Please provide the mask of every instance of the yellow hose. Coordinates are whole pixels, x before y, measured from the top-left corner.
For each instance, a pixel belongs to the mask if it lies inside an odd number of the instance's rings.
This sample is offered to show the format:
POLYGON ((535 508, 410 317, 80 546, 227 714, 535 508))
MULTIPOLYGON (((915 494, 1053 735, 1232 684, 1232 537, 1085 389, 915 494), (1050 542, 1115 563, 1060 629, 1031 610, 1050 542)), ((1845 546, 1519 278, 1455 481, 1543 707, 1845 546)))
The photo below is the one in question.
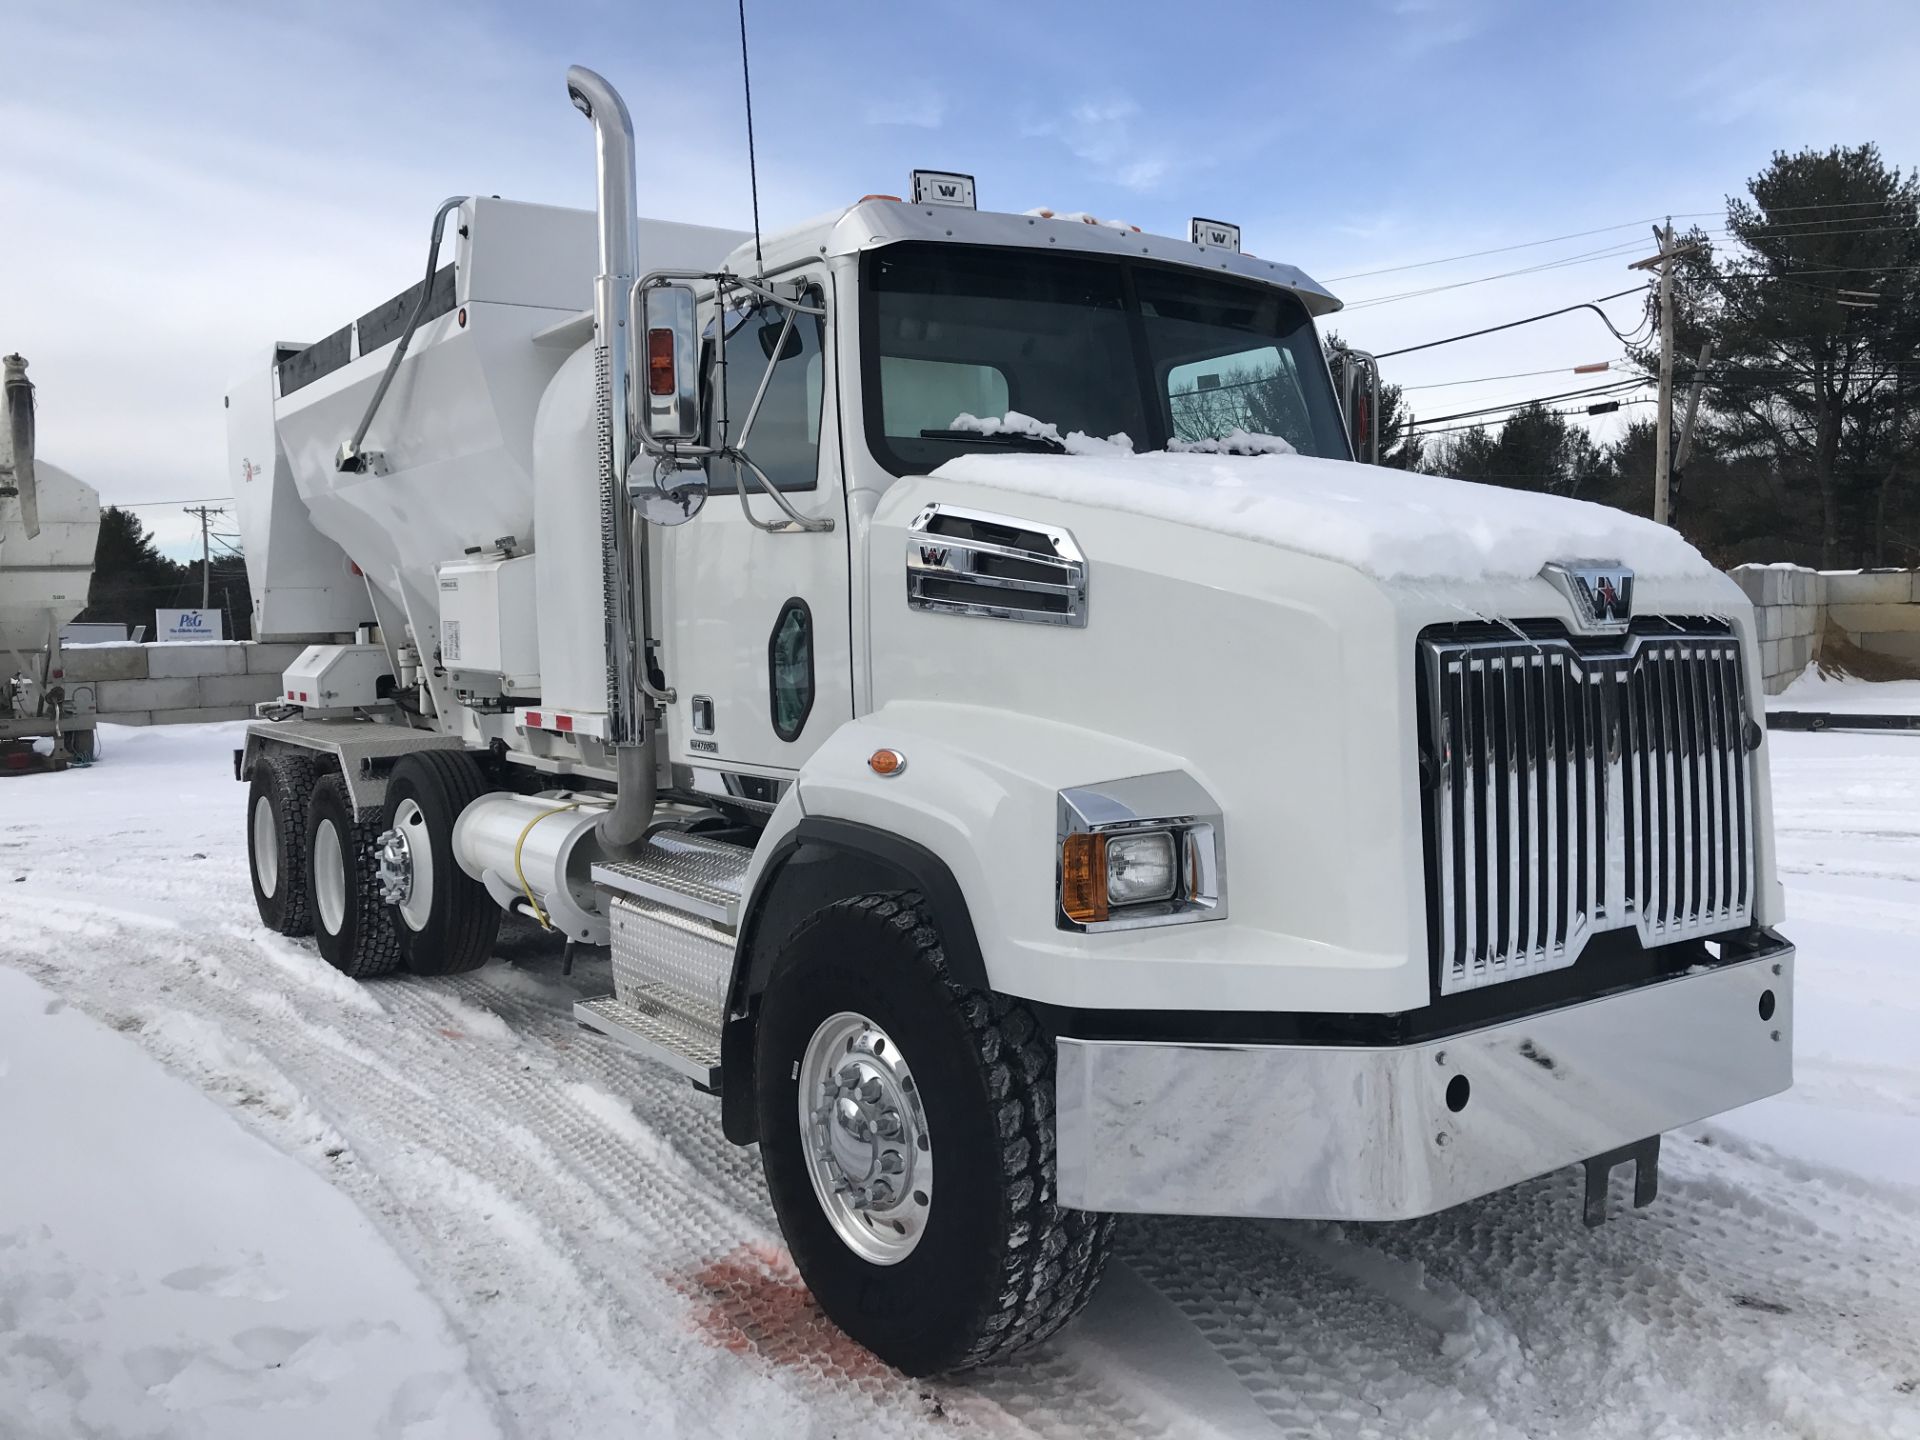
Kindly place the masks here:
POLYGON ((571 802, 547 810, 531 818, 520 833, 515 845, 513 858, 516 878, 536 919, 543 929, 551 931, 553 927, 546 912, 533 893, 524 873, 522 865, 522 851, 526 838, 540 822, 555 815, 580 808, 580 802, 571 802))

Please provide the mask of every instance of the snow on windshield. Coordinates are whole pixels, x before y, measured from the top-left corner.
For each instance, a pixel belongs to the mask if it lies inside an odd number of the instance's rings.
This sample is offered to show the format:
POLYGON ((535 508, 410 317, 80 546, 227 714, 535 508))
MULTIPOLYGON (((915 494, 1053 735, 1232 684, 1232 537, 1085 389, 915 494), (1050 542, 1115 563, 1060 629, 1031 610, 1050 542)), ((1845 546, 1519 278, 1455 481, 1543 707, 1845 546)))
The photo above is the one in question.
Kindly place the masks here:
POLYGON ((1709 577, 1717 572, 1677 531, 1611 507, 1554 496, 1294 454, 1135 453, 1115 446, 1092 454, 965 454, 938 467, 935 477, 1166 520, 1321 557, 1384 580, 1444 579, 1457 582, 1534 577, 1547 561, 1584 557, 1619 559, 1647 578, 1709 577))
POLYGON ((1256 455, 1264 454, 1293 455, 1298 453, 1296 447, 1284 438, 1276 435, 1250 432, 1236 426, 1224 436, 1191 440, 1174 437, 1170 439, 1167 448, 1169 452, 1183 454, 1211 454, 1256 455))
POLYGON ((975 433, 985 436, 1008 434, 1024 435, 1057 445, 1068 455, 1092 456, 1133 454, 1134 448, 1131 438, 1123 432, 1102 439, 1079 431, 1069 431, 1063 436, 1055 423, 1042 421, 1018 411, 1009 410, 1003 417, 980 417, 964 412, 957 416, 947 428, 953 431, 975 433))

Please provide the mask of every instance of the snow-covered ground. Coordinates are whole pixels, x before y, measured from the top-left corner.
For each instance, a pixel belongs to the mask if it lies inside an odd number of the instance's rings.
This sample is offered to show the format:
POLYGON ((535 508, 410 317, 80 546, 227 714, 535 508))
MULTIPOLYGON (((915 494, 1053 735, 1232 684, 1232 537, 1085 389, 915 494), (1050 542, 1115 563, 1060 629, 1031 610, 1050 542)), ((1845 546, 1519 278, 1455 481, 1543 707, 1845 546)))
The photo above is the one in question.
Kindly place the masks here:
POLYGON ((1920 734, 1771 734, 1781 852, 1800 952, 1796 1090, 1670 1140, 1654 1207, 1625 1209, 1596 1232, 1580 1226, 1580 1175, 1573 1169, 1416 1223, 1359 1226, 1181 1220, 1131 1222, 1110 1279, 1081 1323, 1014 1366, 946 1382, 907 1381, 838 1337, 809 1304, 780 1248, 754 1157, 720 1139, 716 1102, 571 1023, 572 997, 608 988, 604 961, 562 978, 557 954, 525 932, 504 936, 500 961, 469 977, 354 984, 256 923, 245 873, 242 788, 230 778, 236 726, 106 731, 104 762, 89 770, 0 780, 0 1435, 441 1437, 907 1435, 1159 1437, 1920 1437, 1920 734))

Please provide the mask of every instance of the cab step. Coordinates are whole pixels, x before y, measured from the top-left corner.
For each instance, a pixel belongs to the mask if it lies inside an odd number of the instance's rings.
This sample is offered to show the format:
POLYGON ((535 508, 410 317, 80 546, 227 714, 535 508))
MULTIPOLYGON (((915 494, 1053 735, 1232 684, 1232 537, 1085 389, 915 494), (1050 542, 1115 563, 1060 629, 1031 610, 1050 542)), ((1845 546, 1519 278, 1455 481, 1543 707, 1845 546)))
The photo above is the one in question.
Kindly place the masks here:
POLYGON ((628 860, 599 862, 591 867, 591 880, 601 889, 649 901, 714 922, 730 932, 736 929, 746 874, 753 852, 749 848, 706 837, 678 831, 656 831, 638 855, 628 860))
POLYGON ((711 1091, 719 1084, 721 1043, 733 971, 736 927, 751 849, 672 830, 655 834, 635 858, 593 865, 591 879, 604 894, 610 923, 614 995, 576 1004, 576 1020, 664 1064, 711 1091))

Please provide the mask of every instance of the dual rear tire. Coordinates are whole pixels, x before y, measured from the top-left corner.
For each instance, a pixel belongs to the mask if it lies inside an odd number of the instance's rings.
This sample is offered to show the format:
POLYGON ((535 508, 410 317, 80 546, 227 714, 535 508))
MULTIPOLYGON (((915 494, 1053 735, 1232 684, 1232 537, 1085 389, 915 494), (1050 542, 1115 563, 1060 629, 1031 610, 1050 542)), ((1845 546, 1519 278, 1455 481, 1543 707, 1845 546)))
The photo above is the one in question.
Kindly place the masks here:
POLYGON ((462 872, 452 852, 452 827, 462 809, 490 788, 472 756, 460 751, 419 751, 398 761, 388 782, 385 807, 355 814, 346 780, 309 753, 281 750, 256 760, 248 804, 248 850, 257 910, 267 927, 285 936, 313 935, 324 959, 347 975, 363 979, 401 969, 428 976, 475 970, 490 958, 501 914, 485 888, 462 872))

